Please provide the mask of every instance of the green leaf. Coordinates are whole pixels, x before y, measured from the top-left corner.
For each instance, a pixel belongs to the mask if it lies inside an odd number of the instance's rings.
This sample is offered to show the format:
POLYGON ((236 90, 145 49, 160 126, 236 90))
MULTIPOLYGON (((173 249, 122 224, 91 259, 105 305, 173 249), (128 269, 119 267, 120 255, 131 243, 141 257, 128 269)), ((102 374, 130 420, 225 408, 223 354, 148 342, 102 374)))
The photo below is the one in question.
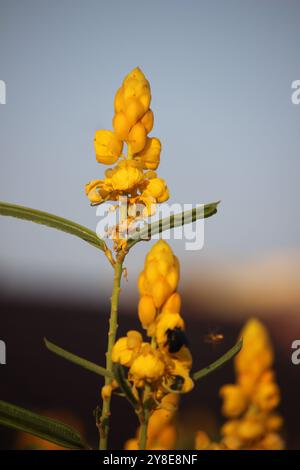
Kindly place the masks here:
POLYGON ((153 236, 164 231, 180 226, 191 223, 199 219, 207 218, 213 216, 217 211, 217 207, 220 201, 200 206, 184 212, 177 214, 173 214, 168 217, 164 218, 152 223, 153 224, 148 224, 139 231, 135 232, 128 241, 127 246, 129 250, 133 246, 138 242, 142 240, 149 240, 153 236))
POLYGON ((91 230, 70 220, 45 212, 29 208, 0 201, 0 215, 13 217, 44 225, 70 234, 78 237, 101 250, 105 252, 105 243, 91 230))
POLYGON ((128 401, 129 401, 134 408, 138 408, 138 403, 132 392, 131 388, 128 382, 125 377, 124 370, 123 366, 122 365, 118 363, 114 363, 113 366, 113 370, 114 376, 117 382, 128 401))
POLYGON ((222 356, 214 362, 205 368, 204 368, 193 374, 193 379, 196 381, 215 371, 221 367, 235 356, 241 349, 243 344, 243 340, 241 339, 240 341, 222 356))
POLYGON ((44 338, 45 346, 46 344, 47 349, 59 356, 73 363, 98 375, 104 376, 106 377, 113 378, 113 375, 109 371, 102 367, 92 362, 82 358, 76 355, 65 350, 44 338))
POLYGON ((63 423, 37 414, 25 409, 3 401, 0 401, 0 424, 14 429, 32 434, 46 440, 70 449, 86 449, 87 447, 78 431, 63 423))

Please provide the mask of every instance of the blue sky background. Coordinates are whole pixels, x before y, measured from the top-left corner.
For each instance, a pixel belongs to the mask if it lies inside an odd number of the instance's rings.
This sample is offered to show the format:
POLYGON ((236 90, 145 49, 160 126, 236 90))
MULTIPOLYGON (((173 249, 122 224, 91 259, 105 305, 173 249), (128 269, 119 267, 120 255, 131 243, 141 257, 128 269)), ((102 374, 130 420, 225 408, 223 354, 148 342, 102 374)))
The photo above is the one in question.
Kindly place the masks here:
MULTIPOLYGON (((0 78, 7 84, 7 105, 0 105, 0 199, 52 212, 75 220, 92 228, 96 227, 95 209, 90 208, 83 189, 86 182, 102 176, 104 168, 96 163, 93 148, 93 137, 95 129, 111 127, 114 95, 124 76, 138 64, 151 82, 155 123, 152 134, 161 138, 163 149, 159 174, 168 181, 172 202, 199 203, 222 199, 219 214, 207 222, 205 248, 199 253, 184 253, 184 244, 180 240, 172 244, 187 268, 205 260, 227 257, 234 262, 280 252, 299 251, 299 193, 300 107, 291 103, 291 82, 300 78, 300 1, 250 0, 163 1, 29 0, 0 0, 0 78)), ((57 285, 71 293, 75 285, 82 294, 98 293, 100 282, 110 282, 111 270, 93 248, 72 237, 23 222, 2 218, 0 222, 1 237, 0 256, 1 273, 7 287, 18 288, 24 282, 32 290, 44 287, 55 290, 57 285)), ((141 243, 126 264, 133 279, 140 267, 147 246, 141 243)))

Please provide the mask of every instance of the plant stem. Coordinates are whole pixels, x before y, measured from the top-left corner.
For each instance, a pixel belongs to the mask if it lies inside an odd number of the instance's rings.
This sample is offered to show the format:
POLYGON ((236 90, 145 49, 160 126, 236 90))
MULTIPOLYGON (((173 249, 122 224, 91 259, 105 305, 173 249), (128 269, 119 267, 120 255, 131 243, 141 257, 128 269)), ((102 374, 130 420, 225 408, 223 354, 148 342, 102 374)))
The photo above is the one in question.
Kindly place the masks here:
MULTIPOLYGON (((118 305, 120 292, 120 288, 124 255, 121 255, 114 264, 114 280, 111 301, 111 307, 109 324, 108 341, 106 356, 106 370, 112 374, 112 350, 115 343, 118 324, 118 305)), ((109 429, 110 409, 111 397, 103 399, 103 404, 99 427, 100 438, 99 449, 102 450, 106 450, 107 446, 109 429)), ((109 385, 113 380, 107 376, 105 379, 105 385, 109 385)))
POLYGON ((140 422, 140 426, 139 443, 139 450, 146 450, 147 440, 147 436, 149 417, 149 412, 147 411, 144 412, 143 418, 140 422))

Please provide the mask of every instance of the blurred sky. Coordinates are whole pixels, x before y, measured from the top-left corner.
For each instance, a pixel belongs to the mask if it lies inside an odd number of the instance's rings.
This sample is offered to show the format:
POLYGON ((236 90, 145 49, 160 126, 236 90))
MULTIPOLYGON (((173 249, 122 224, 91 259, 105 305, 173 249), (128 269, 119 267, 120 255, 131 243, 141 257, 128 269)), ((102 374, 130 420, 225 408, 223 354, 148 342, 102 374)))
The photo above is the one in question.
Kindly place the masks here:
MULTIPOLYGON (((95 228, 97 219, 84 194, 84 183, 102 176, 104 168, 96 163, 93 148, 93 137, 95 129, 111 127, 114 95, 124 76, 138 64, 151 82, 155 125, 152 134, 161 138, 163 150, 159 174, 168 181, 172 202, 198 203, 222 200, 219 213, 206 222, 204 251, 184 253, 184 243, 178 240, 172 244, 187 266, 209 259, 226 257, 235 261, 268 255, 274 252, 296 252, 300 249, 299 194, 300 107, 291 103, 291 82, 300 78, 299 52, 300 36, 300 1, 292 1, 215 1, 147 1, 53 0, 0 0, 0 78, 7 84, 7 105, 0 105, 0 199, 52 212, 95 228)), ((95 292, 110 281, 111 271, 101 254, 77 239, 36 225, 1 217, 0 263, 6 286, 17 287, 24 281, 33 290, 45 285, 72 291, 76 284, 85 293, 95 292)), ((146 244, 140 244, 126 262, 134 279, 146 250, 146 244)))

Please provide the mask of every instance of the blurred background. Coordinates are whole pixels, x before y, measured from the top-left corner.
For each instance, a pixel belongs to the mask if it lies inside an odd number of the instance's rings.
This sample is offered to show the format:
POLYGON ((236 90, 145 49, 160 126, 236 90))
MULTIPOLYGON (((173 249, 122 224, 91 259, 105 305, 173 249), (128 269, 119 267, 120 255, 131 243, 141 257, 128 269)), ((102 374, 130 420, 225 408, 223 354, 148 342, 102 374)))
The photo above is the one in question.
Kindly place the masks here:
MULTIPOLYGON (((276 352, 276 371, 282 391, 281 411, 284 416, 288 448, 300 448, 300 434, 295 411, 300 390, 300 368, 291 364, 291 342, 300 337, 300 289, 299 194, 300 106, 292 103, 292 81, 300 79, 299 56, 299 29, 300 5, 297 0, 264 2, 168 0, 164 2, 77 0, 0 0, 0 79, 6 82, 6 105, 0 105, 0 199, 58 214, 95 229, 99 218, 84 194, 85 182, 102 177, 104 169, 95 162, 92 138, 96 129, 111 128, 114 95, 126 74, 138 64, 151 82, 155 126, 151 134, 160 138, 163 146, 159 174, 168 181, 172 202, 195 204, 222 200, 219 212, 205 223, 205 242, 202 251, 187 251, 183 240, 171 240, 172 247, 180 259, 182 271, 180 291, 196 368, 204 366, 231 347, 247 317, 256 316, 268 326, 276 352), (215 349, 202 339, 212 330, 224 333, 224 341, 215 349)), ((100 385, 98 378, 50 354, 43 346, 43 336, 80 355, 103 364, 106 339, 112 271, 102 254, 75 238, 40 226, 3 217, 0 221, 1 233, 0 260, 0 337, 7 345, 7 365, 0 367, 1 399, 56 414, 63 413, 80 422, 87 435, 95 439, 94 419, 90 410, 99 403, 100 385)), ((220 423, 219 386, 233 379, 233 366, 229 364, 182 400, 180 423, 191 430, 203 427, 205 421, 220 423)), ((138 325, 136 280, 150 244, 140 243, 127 258, 128 283, 124 282, 121 296, 120 334, 138 325)), ((117 449, 134 431, 136 423, 126 420, 126 428, 113 425, 112 444, 117 449)), ((12 431, 0 428, 0 447, 16 448, 16 437, 12 431)), ((121 423, 130 411, 117 399, 113 422, 121 423)))

